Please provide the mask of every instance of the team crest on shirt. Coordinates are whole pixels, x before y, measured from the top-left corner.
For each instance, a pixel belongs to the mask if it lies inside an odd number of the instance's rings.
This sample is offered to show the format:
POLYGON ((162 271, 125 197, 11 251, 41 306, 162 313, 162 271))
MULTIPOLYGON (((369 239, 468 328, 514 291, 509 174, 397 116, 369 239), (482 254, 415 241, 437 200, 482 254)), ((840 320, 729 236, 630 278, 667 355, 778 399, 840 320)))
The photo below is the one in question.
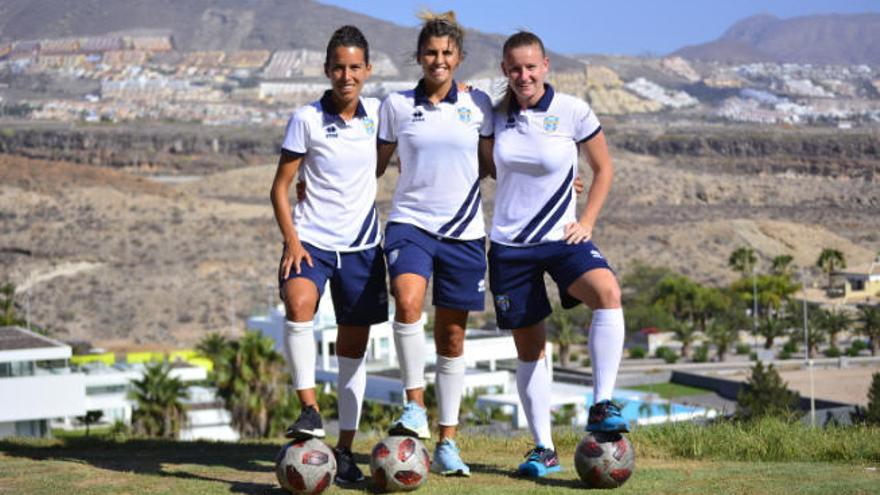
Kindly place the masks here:
POLYGON ((368 117, 364 117, 366 118, 363 118, 363 123, 365 131, 370 135, 374 134, 375 130, 375 123, 373 119, 368 117))
POLYGON ((553 116, 546 116, 543 121, 543 126, 544 130, 549 132, 556 131, 558 127, 559 123, 559 117, 553 116))
POLYGON ((507 129, 511 129, 516 127, 516 122, 514 117, 513 116, 509 116, 506 122, 505 128, 507 129))
POLYGON ((501 312, 505 312, 509 311, 511 306, 511 302, 509 296, 505 295, 496 295, 494 298, 497 309, 501 312))
POLYGON ((472 113, 470 109, 465 107, 458 107, 457 110, 458 120, 464 123, 468 123, 471 121, 471 117, 472 113))
POLYGON ((416 109, 412 115, 412 121, 417 122, 421 122, 425 120, 423 112, 419 109, 416 109))
POLYGON ((333 123, 325 128, 326 138, 337 138, 338 136, 338 128, 333 123))

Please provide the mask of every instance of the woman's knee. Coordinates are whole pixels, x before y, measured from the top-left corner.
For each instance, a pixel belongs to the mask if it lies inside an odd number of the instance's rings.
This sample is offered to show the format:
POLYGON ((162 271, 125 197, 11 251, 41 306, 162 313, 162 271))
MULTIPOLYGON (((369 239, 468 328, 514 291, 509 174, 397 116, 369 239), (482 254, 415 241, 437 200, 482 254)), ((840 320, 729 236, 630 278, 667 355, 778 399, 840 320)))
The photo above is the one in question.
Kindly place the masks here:
POLYGON ((612 309, 621 307, 621 291, 617 283, 608 283, 610 284, 605 284, 597 289, 598 309, 612 309))
POLYGON ((395 291, 395 310, 397 314, 396 320, 406 323, 413 323, 421 319, 423 300, 422 294, 418 291, 405 289, 395 291))

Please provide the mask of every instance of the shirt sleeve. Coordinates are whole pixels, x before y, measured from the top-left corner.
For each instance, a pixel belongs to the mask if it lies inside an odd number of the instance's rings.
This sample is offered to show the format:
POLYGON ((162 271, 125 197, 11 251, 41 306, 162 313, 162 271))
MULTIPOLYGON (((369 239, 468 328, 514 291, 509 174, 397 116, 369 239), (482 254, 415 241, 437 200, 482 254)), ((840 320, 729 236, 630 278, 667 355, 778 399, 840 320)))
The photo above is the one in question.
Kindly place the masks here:
POLYGON ((282 145, 282 149, 295 154, 306 154, 310 143, 309 128, 302 112, 298 111, 293 114, 288 122, 284 139, 282 145))
POLYGON ((378 138, 380 142, 397 143, 397 121, 393 106, 392 100, 393 94, 389 94, 381 103, 378 114, 379 118, 379 125, 378 138))
POLYGON ((574 138, 577 143, 581 143, 587 141, 599 133, 602 128, 598 119, 587 102, 579 100, 575 108, 574 119, 574 138))
POLYGON ((475 89, 473 97, 475 104, 479 107, 483 115, 483 119, 480 128, 479 133, 481 137, 492 137, 494 134, 494 109, 493 111, 491 100, 488 95, 481 91, 475 89))

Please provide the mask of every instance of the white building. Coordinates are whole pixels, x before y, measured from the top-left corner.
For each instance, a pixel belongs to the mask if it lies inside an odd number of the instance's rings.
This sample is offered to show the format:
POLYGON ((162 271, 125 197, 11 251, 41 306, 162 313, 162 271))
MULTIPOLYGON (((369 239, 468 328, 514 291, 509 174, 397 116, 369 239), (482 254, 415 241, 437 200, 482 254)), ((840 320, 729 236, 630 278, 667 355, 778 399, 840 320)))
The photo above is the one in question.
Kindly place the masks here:
MULTIPOLYGON (((11 436, 43 437, 50 433, 50 427, 71 428, 77 427, 76 417, 85 415, 87 411, 102 411, 101 422, 111 424, 118 420, 130 425, 134 403, 128 397, 132 381, 139 380, 143 375, 144 365, 107 365, 97 361, 77 368, 70 368, 71 346, 18 327, 0 327, 0 433, 0 437, 11 436)), ((189 386, 189 399, 183 401, 187 407, 187 422, 180 434, 181 439, 237 440, 239 435, 231 428, 229 414, 217 400, 214 390, 196 386, 189 386)), ((203 368, 182 363, 172 364, 171 375, 186 383, 193 384, 206 381, 207 371, 203 368)))
POLYGON ((84 415, 87 410, 84 374, 72 373, 67 363, 72 354, 70 346, 19 327, 0 327, 0 405, 0 437, 11 436, 42 437, 49 433, 49 422, 52 418, 84 415))

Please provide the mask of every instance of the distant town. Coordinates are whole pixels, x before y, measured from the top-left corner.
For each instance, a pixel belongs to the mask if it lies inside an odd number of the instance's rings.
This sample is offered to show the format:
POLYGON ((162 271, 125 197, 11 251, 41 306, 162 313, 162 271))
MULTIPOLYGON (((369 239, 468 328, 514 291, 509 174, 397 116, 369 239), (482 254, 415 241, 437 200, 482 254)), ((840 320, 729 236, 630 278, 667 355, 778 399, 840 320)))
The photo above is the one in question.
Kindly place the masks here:
MULTIPOLYGON (((282 126, 294 108, 318 98, 327 85, 323 75, 323 52, 305 49, 289 50, 177 51, 173 37, 133 35, 23 40, 0 45, 0 116, 29 120, 46 121, 110 123, 147 120, 237 126, 282 126)), ((587 99, 599 114, 622 116, 652 114, 665 119, 701 122, 736 122, 848 128, 880 125, 880 69, 866 65, 829 65, 754 63, 738 65, 687 61, 677 56, 659 59, 603 56, 583 60, 584 70, 553 73, 552 82, 562 91, 587 99)), ((386 53, 372 53, 373 76, 363 94, 378 97, 412 85, 386 53)), ((483 72, 469 83, 499 97, 504 80, 483 72)))

